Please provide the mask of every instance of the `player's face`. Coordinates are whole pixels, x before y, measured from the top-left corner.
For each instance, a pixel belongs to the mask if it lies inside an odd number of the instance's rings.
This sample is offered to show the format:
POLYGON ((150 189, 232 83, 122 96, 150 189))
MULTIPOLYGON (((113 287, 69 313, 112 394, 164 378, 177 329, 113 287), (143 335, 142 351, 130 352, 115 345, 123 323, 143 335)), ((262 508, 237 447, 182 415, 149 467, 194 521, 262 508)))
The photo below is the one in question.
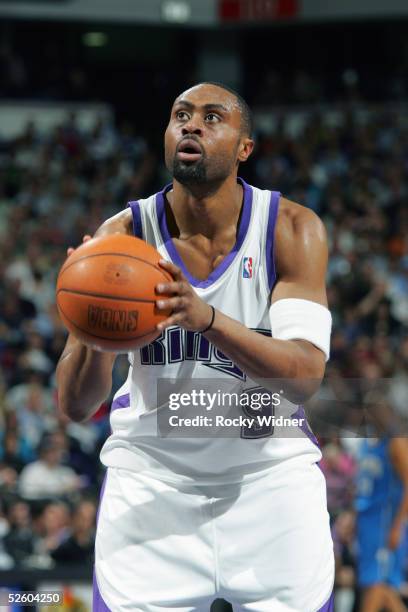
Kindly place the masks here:
POLYGON ((242 120, 240 108, 234 95, 218 87, 210 85, 198 85, 186 91, 177 98, 173 106, 169 123, 165 135, 165 158, 167 167, 177 181, 184 185, 213 184, 220 183, 236 171, 239 162, 246 161, 252 151, 253 141, 242 133, 242 120))

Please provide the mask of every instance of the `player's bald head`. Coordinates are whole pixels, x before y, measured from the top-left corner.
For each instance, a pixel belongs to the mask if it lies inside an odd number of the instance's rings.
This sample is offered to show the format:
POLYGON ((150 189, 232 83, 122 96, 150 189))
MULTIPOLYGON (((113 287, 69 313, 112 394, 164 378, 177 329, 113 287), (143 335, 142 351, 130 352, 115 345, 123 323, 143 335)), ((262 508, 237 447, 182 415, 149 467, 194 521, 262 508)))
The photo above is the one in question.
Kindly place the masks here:
POLYGON ((190 92, 203 87, 210 87, 225 93, 226 97, 232 100, 233 103, 239 111, 241 116, 241 135, 251 138, 252 137, 253 125, 252 113, 250 108, 247 103, 237 91, 221 83, 210 81, 204 81, 199 83, 186 90, 177 97, 176 101, 183 98, 189 92, 190 92))

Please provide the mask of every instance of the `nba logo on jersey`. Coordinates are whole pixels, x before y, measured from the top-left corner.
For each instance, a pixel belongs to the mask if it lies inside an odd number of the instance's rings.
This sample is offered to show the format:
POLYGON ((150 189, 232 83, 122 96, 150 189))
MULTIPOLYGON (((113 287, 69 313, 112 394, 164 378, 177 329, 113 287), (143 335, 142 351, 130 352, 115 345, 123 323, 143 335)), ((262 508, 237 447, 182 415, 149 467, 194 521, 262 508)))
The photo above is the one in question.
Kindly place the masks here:
POLYGON ((242 274, 243 278, 252 278, 253 268, 253 262, 252 257, 244 257, 243 260, 243 267, 242 274))

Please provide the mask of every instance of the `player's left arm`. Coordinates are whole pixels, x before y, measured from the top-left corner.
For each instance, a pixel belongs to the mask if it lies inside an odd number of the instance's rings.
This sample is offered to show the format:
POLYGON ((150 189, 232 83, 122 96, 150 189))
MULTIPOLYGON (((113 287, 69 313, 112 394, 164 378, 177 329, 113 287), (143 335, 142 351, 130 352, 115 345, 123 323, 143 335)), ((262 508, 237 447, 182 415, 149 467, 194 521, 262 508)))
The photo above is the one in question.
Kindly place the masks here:
MULTIPOLYGON (((213 325, 205 334, 207 338, 235 363, 243 371, 252 379, 291 379, 290 389, 293 401, 305 401, 317 390, 325 370, 325 354, 311 342, 297 339, 285 340, 267 337, 249 329, 237 321, 216 310, 213 325)), ((300 298, 327 307, 325 283, 328 253, 325 229, 319 218, 307 208, 282 199, 275 234, 275 258, 278 263, 277 280, 271 298, 272 303, 287 298, 300 298)), ((173 314, 157 327, 162 330, 173 325, 178 325, 188 330, 201 331, 207 327, 212 317, 212 309, 197 294, 188 282, 179 268, 172 263, 163 261, 161 265, 171 273, 176 281, 172 283, 158 285, 157 293, 172 293, 175 297, 158 299, 157 304, 159 309, 172 308, 173 314)))
POLYGON ((389 448, 391 461, 403 485, 403 494, 402 499, 398 508, 388 536, 388 545, 391 550, 397 548, 400 543, 404 527, 408 518, 408 441, 404 438, 392 438, 389 448))

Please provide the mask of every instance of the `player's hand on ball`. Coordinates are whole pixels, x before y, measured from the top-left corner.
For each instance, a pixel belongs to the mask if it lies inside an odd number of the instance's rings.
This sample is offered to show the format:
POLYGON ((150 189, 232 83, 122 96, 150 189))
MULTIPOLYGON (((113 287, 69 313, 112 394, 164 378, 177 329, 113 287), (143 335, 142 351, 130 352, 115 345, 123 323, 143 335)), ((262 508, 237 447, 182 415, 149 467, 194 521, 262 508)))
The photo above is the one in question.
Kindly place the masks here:
MULTIPOLYGON (((69 257, 75 250, 75 248, 73 247, 69 247, 67 250, 67 256, 69 257)), ((92 238, 90 235, 85 235, 84 237, 83 235, 82 243, 84 243, 88 241, 92 238)))
POLYGON ((171 309, 172 313, 167 319, 157 325, 157 329, 161 331, 169 327, 176 325, 190 331, 200 331, 206 329, 211 321, 213 312, 211 307, 199 297, 190 284, 179 267, 170 262, 164 260, 160 260, 159 265, 174 277, 174 282, 161 283, 156 286, 156 290, 157 294, 163 294, 172 295, 173 297, 164 297, 156 301, 156 305, 159 310, 171 309))

